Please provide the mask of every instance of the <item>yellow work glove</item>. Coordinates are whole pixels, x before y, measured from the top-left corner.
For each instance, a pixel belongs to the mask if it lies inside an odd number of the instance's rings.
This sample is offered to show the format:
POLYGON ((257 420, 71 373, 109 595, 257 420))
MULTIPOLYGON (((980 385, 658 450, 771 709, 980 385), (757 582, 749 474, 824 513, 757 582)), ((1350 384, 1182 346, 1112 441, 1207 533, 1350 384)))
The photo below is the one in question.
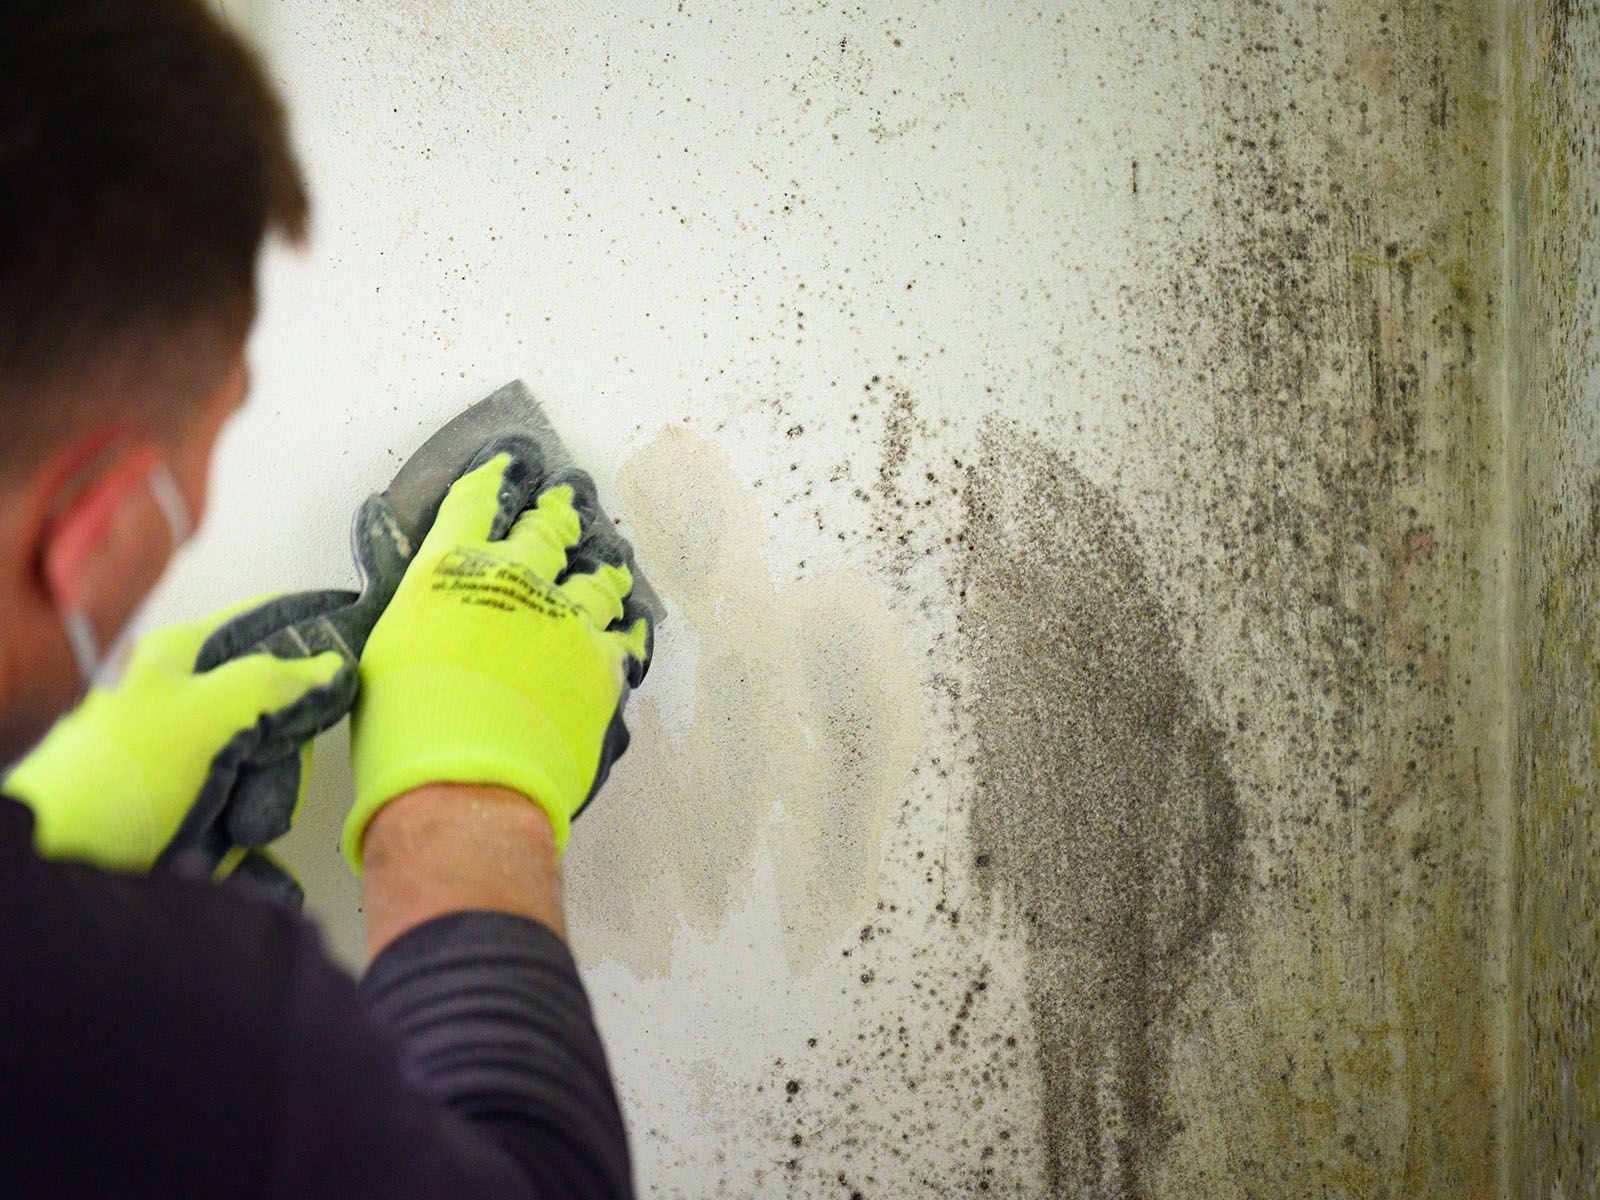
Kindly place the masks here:
POLYGON ((501 539, 490 539, 510 480, 511 455, 500 454, 458 479, 442 503, 437 518, 365 647, 360 664, 361 689, 353 716, 352 748, 355 802, 344 828, 343 849, 354 870, 361 872, 363 835, 377 809, 404 792, 436 782, 497 785, 521 792, 549 814, 558 850, 565 847, 571 822, 627 742, 620 711, 627 692, 629 661, 644 662, 650 633, 644 618, 619 628, 633 580, 627 566, 604 563, 560 579, 583 532, 572 485, 549 486, 501 539))
POLYGON ((193 670, 200 647, 212 631, 244 609, 236 607, 206 620, 175 626, 149 635, 137 645, 121 681, 113 688, 93 688, 78 707, 64 716, 9 774, 3 790, 34 810, 36 846, 43 857, 85 861, 107 868, 141 870, 151 867, 206 788, 225 787, 295 706, 317 701, 317 691, 330 685, 345 661, 334 652, 304 659, 283 659, 262 653, 238 658, 199 674, 193 670))

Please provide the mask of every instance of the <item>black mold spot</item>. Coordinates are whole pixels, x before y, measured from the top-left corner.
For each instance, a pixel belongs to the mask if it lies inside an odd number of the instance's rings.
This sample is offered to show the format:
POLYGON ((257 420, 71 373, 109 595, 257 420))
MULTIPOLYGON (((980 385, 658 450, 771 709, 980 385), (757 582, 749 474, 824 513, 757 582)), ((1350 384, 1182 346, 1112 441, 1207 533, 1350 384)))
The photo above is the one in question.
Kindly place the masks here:
POLYGON ((963 653, 972 670, 977 759, 972 832, 978 880, 988 896, 1003 898, 1023 922, 1032 962, 1030 997, 1044 1073, 1048 1169, 1053 1194, 1149 1195, 1154 1167, 1177 1125, 1164 1100, 1174 1005, 1190 982, 1240 888, 1242 820, 1217 733, 1180 665, 1168 617, 1145 572, 1131 532, 1111 501, 1060 456, 1036 444, 1007 440, 991 426, 986 452, 965 489, 963 653))

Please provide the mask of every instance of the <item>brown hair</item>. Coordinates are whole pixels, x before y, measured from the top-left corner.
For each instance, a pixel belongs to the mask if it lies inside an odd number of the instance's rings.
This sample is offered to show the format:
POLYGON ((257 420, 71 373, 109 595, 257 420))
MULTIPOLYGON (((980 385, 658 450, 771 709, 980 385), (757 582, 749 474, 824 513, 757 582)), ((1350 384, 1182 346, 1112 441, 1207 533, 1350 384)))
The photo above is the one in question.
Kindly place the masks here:
POLYGON ((0 471, 92 421, 116 418, 115 406, 134 403, 134 393, 168 411, 184 397, 150 395, 153 381, 197 374, 198 360, 174 375, 172 358, 197 360, 239 344, 254 314, 254 265, 265 234, 275 228, 298 239, 306 222, 307 200, 278 100, 251 52, 198 0, 6 0, 0 8, 0 471))

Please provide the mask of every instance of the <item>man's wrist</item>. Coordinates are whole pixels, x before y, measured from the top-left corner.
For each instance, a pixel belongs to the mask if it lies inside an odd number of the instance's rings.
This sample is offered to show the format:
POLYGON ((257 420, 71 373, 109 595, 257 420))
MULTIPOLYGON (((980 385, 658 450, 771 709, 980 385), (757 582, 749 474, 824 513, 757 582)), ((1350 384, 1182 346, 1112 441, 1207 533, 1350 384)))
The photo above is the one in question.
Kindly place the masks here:
POLYGON ((498 786, 440 783, 414 789, 385 804, 369 821, 362 844, 369 958, 409 929, 448 913, 475 910, 507 912, 540 921, 564 937, 555 841, 550 819, 540 807, 521 794, 498 786))

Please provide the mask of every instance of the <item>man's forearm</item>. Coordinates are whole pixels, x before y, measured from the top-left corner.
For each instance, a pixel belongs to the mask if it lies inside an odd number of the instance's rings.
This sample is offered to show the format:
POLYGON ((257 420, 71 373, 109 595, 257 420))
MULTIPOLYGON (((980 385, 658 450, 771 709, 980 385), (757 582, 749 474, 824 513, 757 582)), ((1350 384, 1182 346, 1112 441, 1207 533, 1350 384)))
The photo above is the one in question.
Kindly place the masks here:
POLYGON ((373 957, 403 933, 434 918, 452 913, 479 910, 508 913, 535 919, 564 937, 556 853, 550 820, 539 807, 520 794, 497 786, 436 784, 414 790, 390 802, 375 815, 364 838, 364 896, 369 957, 373 957))
MULTIPOLYGON (((364 835, 364 878, 371 966, 361 985, 373 1018, 397 1037, 411 1081, 473 1137, 496 1147, 517 1165, 523 1184, 515 1194, 613 1200, 632 1196, 626 1137, 602 1049, 574 963, 565 945, 553 832, 545 813, 522 795, 503 788, 444 784, 424 787, 398 797, 377 812, 364 835)), ((478 1160, 464 1145, 455 1154, 465 1164, 478 1160)))

